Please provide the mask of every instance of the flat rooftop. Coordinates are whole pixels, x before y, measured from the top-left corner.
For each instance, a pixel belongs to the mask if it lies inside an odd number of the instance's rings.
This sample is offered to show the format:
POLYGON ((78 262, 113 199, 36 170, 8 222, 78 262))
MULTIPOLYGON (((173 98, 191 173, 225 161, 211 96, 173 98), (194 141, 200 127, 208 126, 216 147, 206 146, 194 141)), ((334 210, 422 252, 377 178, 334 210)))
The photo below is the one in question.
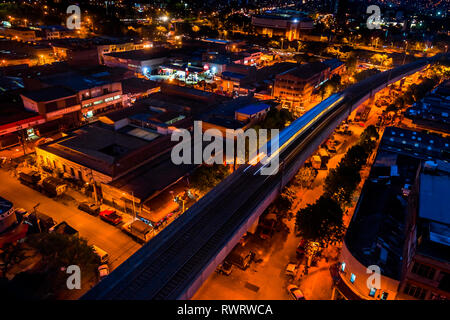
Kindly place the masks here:
POLYGON ((46 76, 39 78, 44 82, 53 85, 57 85, 66 87, 78 92, 79 91, 88 89, 92 88, 106 84, 111 83, 110 81, 99 79, 99 78, 82 75, 76 72, 65 72, 67 73, 62 73, 46 76))
POLYGON ((255 103, 236 110, 236 112, 248 115, 252 115, 259 112, 267 109, 271 107, 272 106, 266 103, 255 103))
POLYGON ((127 51, 120 52, 116 52, 105 54, 107 56, 111 56, 116 58, 123 59, 142 61, 150 60, 159 58, 163 58, 169 56, 170 52, 169 50, 163 49, 158 49, 154 48, 152 49, 146 49, 127 51))
POLYGON ((144 201, 152 198, 156 196, 169 186, 177 182, 181 178, 196 168, 199 165, 191 164, 185 164, 177 165, 172 162, 170 158, 170 151, 164 155, 142 166, 120 178, 108 184, 109 185, 129 194, 144 201))
POLYGON ((450 202, 447 196, 450 190, 450 174, 442 175, 435 175, 422 173, 420 177, 419 215, 419 217, 428 219, 433 221, 450 225, 450 202))
POLYGON ((321 62, 312 62, 310 63, 297 65, 297 66, 291 69, 281 73, 280 76, 288 74, 303 79, 308 79, 325 70, 330 67, 329 66, 321 62))
POLYGON ((54 86, 26 92, 22 95, 34 101, 39 102, 44 102, 51 101, 67 97, 71 97, 76 95, 76 92, 68 88, 57 85, 59 86, 54 86))
POLYGON ((139 78, 134 77, 122 80, 122 90, 124 94, 137 94, 145 92, 151 89, 155 89, 160 87, 160 84, 154 81, 140 78, 139 78))
POLYGON ((403 250, 405 239, 405 231, 407 219, 407 200, 402 194, 402 187, 413 182, 421 160, 404 155, 383 151, 379 151, 369 176, 364 185, 360 198, 345 236, 345 243, 352 254, 361 263, 366 266, 377 265, 381 268, 383 275, 399 280, 401 273, 403 250))
POLYGON ((105 125, 99 123, 95 123, 80 128, 71 132, 68 136, 46 144, 39 146, 39 148, 46 151, 74 162, 91 168, 110 176, 113 176, 113 167, 120 159, 141 148, 145 147, 150 142, 145 139, 142 139, 132 135, 113 130, 105 125))

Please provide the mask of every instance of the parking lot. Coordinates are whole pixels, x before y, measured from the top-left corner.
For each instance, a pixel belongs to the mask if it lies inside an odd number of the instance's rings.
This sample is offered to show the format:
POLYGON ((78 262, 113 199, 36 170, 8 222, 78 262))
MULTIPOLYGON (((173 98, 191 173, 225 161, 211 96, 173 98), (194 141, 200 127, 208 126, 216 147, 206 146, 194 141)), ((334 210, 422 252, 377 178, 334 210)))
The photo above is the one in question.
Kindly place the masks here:
POLYGON ((89 244, 95 245, 106 251, 110 255, 109 264, 112 271, 142 246, 137 243, 120 229, 103 221, 99 218, 77 209, 77 202, 72 199, 66 200, 55 200, 46 196, 33 189, 22 184, 9 172, 0 169, 0 196, 4 197, 12 202, 16 208, 23 208, 30 212, 39 203, 37 210, 49 216, 58 223, 65 221, 79 232, 79 236, 87 239, 89 244))

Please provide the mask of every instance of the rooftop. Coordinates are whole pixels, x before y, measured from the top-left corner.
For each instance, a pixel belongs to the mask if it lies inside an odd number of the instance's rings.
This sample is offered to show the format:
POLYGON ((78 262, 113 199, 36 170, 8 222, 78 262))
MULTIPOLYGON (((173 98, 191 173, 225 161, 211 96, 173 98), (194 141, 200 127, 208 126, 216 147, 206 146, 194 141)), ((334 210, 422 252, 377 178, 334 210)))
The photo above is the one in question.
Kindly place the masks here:
POLYGON ((369 177, 366 181, 345 237, 345 242, 354 257, 365 266, 374 265, 380 265, 383 275, 399 280, 401 272, 403 249, 404 244, 407 213, 407 200, 402 194, 402 189, 406 183, 413 182, 421 160, 398 154, 393 165, 391 152, 380 151, 377 155, 374 165, 371 170, 369 177), (385 163, 392 164, 386 167, 385 163), (391 170, 395 166, 397 170, 391 170), (384 161, 387 156, 388 162, 384 161))
POLYGON ((125 59, 143 61, 160 58, 163 58, 169 56, 170 51, 168 50, 162 49, 143 49, 141 50, 136 50, 119 52, 115 52, 106 54, 106 56, 110 56, 115 57, 121 59, 125 59))
POLYGON ((129 194, 144 201, 157 195, 169 186, 178 181, 182 177, 198 166, 194 164, 187 164, 175 165, 170 159, 170 152, 146 164, 118 179, 108 184, 109 185, 129 194))
POLYGON ((271 106, 271 105, 264 103, 256 103, 244 107, 237 110, 235 111, 237 112, 249 115, 252 115, 259 112, 263 110, 269 109, 271 106))
POLYGON ((422 173, 420 177, 419 215, 419 217, 450 225, 450 202, 446 197, 450 188, 450 172, 446 172, 445 174, 436 174, 422 173))
POLYGON ((114 166, 123 158, 135 151, 148 145, 148 141, 126 133, 126 132, 115 131, 99 123, 94 123, 73 131, 67 136, 52 142, 39 146, 39 148, 79 164, 83 165, 110 176, 114 176, 114 166))
POLYGON ((61 73, 48 76, 40 77, 43 82, 53 85, 57 85, 66 87, 78 92, 79 91, 88 89, 106 84, 111 82, 94 77, 82 75, 76 72, 67 72, 65 73, 61 73))
POLYGON ((325 70, 330 67, 329 66, 321 62, 313 62, 305 64, 300 64, 298 65, 293 68, 281 73, 280 76, 288 74, 302 79, 308 79, 325 70))
POLYGON ((160 84, 154 81, 149 80, 140 78, 133 77, 133 78, 126 79, 122 80, 122 90, 124 94, 136 94, 140 93, 145 92, 148 90, 153 89, 160 87, 160 84))
POLYGON ((39 102, 46 102, 56 100, 67 97, 71 97, 76 95, 77 93, 67 88, 62 86, 56 85, 57 86, 48 87, 37 90, 30 91, 23 93, 23 97, 24 96, 34 101, 39 102))
POLYGON ((450 164, 441 161, 437 161, 436 165, 431 169, 424 168, 420 174, 417 229, 417 253, 448 263, 450 262, 450 203, 446 197, 450 188, 450 164))

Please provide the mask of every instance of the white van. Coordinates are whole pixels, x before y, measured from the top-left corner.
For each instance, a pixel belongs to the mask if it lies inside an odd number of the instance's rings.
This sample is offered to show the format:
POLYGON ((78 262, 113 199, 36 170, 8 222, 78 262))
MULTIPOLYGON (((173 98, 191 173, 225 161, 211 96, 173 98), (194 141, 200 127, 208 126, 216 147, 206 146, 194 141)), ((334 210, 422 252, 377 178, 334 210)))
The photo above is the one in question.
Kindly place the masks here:
POLYGON ((92 245, 94 251, 100 259, 101 260, 101 264, 107 263, 109 258, 109 256, 107 252, 98 247, 94 245, 92 245))

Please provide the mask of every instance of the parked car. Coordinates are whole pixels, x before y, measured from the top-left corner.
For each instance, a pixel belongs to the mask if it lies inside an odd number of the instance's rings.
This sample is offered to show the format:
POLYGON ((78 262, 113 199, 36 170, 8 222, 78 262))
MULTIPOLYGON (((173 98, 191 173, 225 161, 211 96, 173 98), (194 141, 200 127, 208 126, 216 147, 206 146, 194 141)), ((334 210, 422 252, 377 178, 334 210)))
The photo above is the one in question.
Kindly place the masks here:
POLYGON ((103 264, 107 263, 109 259, 109 256, 107 252, 100 248, 94 245, 92 245, 93 250, 98 257, 100 258, 100 262, 103 264))
POLYGON ((301 290, 295 285, 291 284, 292 285, 288 285, 287 288, 288 293, 291 299, 296 300, 305 300, 305 298, 301 290))
POLYGON ((247 269, 250 264, 253 255, 251 251, 240 244, 237 244, 226 258, 226 261, 234 265, 243 270, 247 269))
POLYGON ((100 211, 100 207, 97 205, 93 203, 85 202, 81 202, 78 207, 78 209, 86 212, 92 215, 96 216, 98 215, 100 211))
POLYGON ((70 226, 67 222, 64 221, 50 228, 49 230, 50 234, 52 232, 78 237, 78 231, 74 228, 70 226))
POLYGON ((112 210, 105 210, 99 213, 101 219, 114 225, 117 225, 121 223, 123 218, 114 211, 112 210))
POLYGON ((122 226, 122 230, 126 233, 140 242, 147 242, 152 236, 152 227, 140 220, 137 220, 130 222, 122 226))
POLYGON ((285 273, 288 276, 295 277, 295 276, 297 273, 298 269, 297 264, 293 263, 290 263, 286 266, 285 273))
POLYGON ((49 196, 53 197, 60 196, 65 193, 67 189, 67 185, 63 180, 53 177, 48 177, 41 181, 42 190, 43 189, 49 196))
POLYGON ((216 271, 217 273, 227 275, 227 276, 231 274, 232 270, 232 264, 226 261, 225 261, 217 267, 216 271))
POLYGON ((103 264, 99 266, 98 269, 100 280, 101 280, 107 276, 108 276, 110 271, 108 266, 107 264, 103 264))

